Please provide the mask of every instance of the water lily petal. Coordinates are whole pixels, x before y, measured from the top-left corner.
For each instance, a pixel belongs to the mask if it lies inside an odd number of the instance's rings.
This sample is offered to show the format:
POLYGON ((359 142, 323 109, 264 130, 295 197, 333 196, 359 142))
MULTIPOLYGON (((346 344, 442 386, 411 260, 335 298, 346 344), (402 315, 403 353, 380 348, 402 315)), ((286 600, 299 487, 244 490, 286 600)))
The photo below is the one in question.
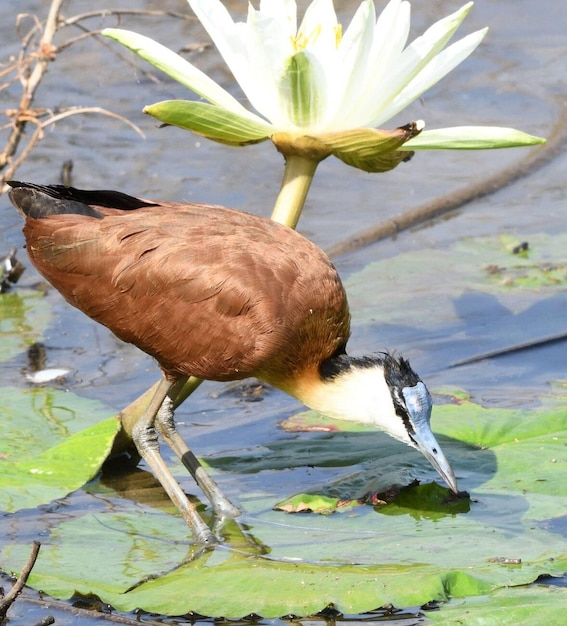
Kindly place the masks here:
POLYGON ((402 52, 407 42, 410 29, 411 7, 409 1, 391 0, 379 16, 375 28, 373 46, 370 63, 373 69, 373 81, 379 81, 382 76, 402 52))
POLYGON ((297 34, 297 39, 300 46, 303 44, 318 57, 323 58, 330 54, 335 54, 340 35, 338 22, 333 4, 333 0, 313 0, 306 10, 300 27, 297 34))
POLYGON ((447 44, 469 12, 473 3, 469 2, 456 12, 438 21, 421 36, 414 40, 402 53, 397 61, 390 64, 381 81, 375 84, 374 93, 373 112, 368 121, 368 126, 378 126, 387 121, 388 117, 382 113, 396 97, 418 74, 447 44))
POLYGON ((259 12, 279 24, 281 29, 285 36, 294 37, 297 31, 297 8, 295 0, 279 0, 277 3, 272 0, 260 0, 259 12))
POLYGON ((534 136, 512 128, 479 126, 462 126, 428 130, 411 139, 398 150, 432 150, 451 149, 472 150, 520 147, 545 143, 546 139, 534 136))
POLYGON ((482 41, 489 28, 484 28, 461 39, 436 55, 417 75, 393 100, 390 105, 382 110, 379 118, 390 119, 409 105, 431 87, 438 82, 471 54, 482 41))
POLYGON ((278 78, 283 72, 284 61, 293 53, 290 31, 282 27, 281 18, 290 29, 296 23, 290 12, 296 4, 287 2, 278 11, 272 7, 267 12, 265 2, 259 12, 249 5, 247 23, 235 23, 226 9, 219 0, 188 0, 192 9, 212 39, 229 68, 253 107, 271 121, 281 123, 285 120, 279 107, 278 78))
POLYGON ((257 117, 240 104, 236 99, 203 72, 177 54, 160 44, 147 37, 131 31, 120 29, 107 28, 103 30, 102 34, 117 41, 128 48, 175 80, 187 87, 207 100, 232 112, 252 119, 257 117))
POLYGON ((156 103, 144 108, 144 112, 167 124, 183 128, 221 143, 234 146, 240 146, 258 143, 267 139, 273 132, 273 127, 265 123, 257 123, 218 106, 201 102, 177 100, 170 100, 156 103))
MULTIPOLYGON (((257 11, 250 5, 248 15, 247 25, 248 31, 246 44, 249 63, 249 71, 254 77, 255 90, 247 94, 252 105, 263 115, 276 125, 285 125, 288 121, 280 106, 279 81, 284 72, 286 61, 294 52, 292 43, 295 36, 295 30, 291 33, 286 28, 282 28, 281 17, 275 16, 270 12, 257 11)), ((273 7, 280 3, 267 3, 273 7)))
POLYGON ((352 126, 344 121, 349 120, 351 111, 358 105, 358 99, 353 98, 352 94, 363 93, 369 76, 373 70, 369 65, 370 54, 374 40, 374 31, 376 18, 373 0, 365 0, 359 7, 343 36, 338 49, 338 57, 333 72, 331 83, 332 92, 329 96, 326 108, 325 123, 338 129, 343 125, 347 128, 352 126))
MULTIPOLYGON (((296 53, 305 52, 311 60, 312 69, 316 72, 316 84, 311 92, 317 95, 317 100, 311 108, 311 117, 314 129, 325 125, 325 118, 332 113, 328 105, 335 101, 336 88, 338 88, 337 75, 339 68, 337 61, 338 54, 337 49, 341 34, 332 0, 313 0, 307 9, 300 27, 292 42, 296 53)), ((308 124, 308 118, 304 118, 301 127, 308 124)), ((298 120, 291 117, 290 121, 297 124, 298 120)))
POLYGON ((228 11, 219 0, 188 0, 195 14, 213 41, 236 80, 254 108, 263 115, 267 115, 273 107, 273 91, 266 90, 257 77, 250 67, 250 60, 259 59, 263 54, 263 50, 257 48, 249 37, 249 29, 247 24, 234 22, 228 11))
POLYGON ((410 5, 408 1, 391 0, 379 16, 375 26, 371 50, 366 61, 367 72, 360 89, 357 93, 359 97, 350 96, 348 108, 345 112, 345 116, 351 127, 371 126, 370 121, 376 117, 376 110, 375 103, 379 93, 383 88, 382 78, 388 69, 398 60, 407 41, 410 28, 410 5))

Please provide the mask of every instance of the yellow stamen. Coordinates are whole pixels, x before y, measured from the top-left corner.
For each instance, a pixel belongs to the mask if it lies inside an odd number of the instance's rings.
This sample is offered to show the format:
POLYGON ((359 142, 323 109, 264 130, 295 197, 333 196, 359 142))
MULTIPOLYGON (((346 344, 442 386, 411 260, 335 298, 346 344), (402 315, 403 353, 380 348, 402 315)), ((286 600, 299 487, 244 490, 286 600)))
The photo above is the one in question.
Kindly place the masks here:
POLYGON ((338 50, 338 48, 342 39, 342 24, 338 23, 335 27, 335 32, 336 46, 338 50))
MULTIPOLYGON (((313 31, 308 34, 306 34, 300 30, 296 36, 291 38, 292 46, 295 53, 305 49, 314 44, 321 33, 322 28, 319 24, 313 31)), ((342 24, 338 24, 334 27, 336 48, 338 48, 342 38, 342 24)))
POLYGON ((295 52, 305 49, 311 45, 316 41, 319 36, 321 32, 321 27, 319 24, 310 34, 306 34, 301 31, 298 32, 295 38, 292 38, 292 44, 295 52))

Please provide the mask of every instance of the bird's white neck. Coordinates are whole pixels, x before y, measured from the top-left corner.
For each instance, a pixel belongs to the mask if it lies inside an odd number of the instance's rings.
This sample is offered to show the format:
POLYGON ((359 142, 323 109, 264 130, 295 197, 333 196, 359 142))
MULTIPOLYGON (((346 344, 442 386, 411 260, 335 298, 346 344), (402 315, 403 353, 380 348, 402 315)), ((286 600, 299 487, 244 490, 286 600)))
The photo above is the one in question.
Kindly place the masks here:
POLYGON ((402 419, 396 413, 390 389, 384 375, 384 368, 379 364, 369 366, 360 366, 354 365, 329 378, 313 377, 301 381, 286 391, 298 399, 310 408, 335 419, 357 422, 370 425, 386 432, 393 437, 405 443, 410 443, 407 430, 402 419))

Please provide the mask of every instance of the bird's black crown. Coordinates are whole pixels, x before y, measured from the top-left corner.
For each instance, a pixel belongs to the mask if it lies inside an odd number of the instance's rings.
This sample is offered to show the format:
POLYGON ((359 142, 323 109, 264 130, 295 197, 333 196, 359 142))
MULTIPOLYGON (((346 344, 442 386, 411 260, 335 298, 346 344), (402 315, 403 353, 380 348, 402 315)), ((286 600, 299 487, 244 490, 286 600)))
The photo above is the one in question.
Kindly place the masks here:
POLYGON ((383 352, 368 356, 358 357, 350 357, 342 350, 321 363, 319 370, 322 379, 329 381, 354 368, 370 368, 378 366, 382 367, 384 371, 384 376, 389 387, 398 389, 415 386, 420 380, 419 376, 414 371, 407 360, 402 357, 398 357, 388 352, 383 352))

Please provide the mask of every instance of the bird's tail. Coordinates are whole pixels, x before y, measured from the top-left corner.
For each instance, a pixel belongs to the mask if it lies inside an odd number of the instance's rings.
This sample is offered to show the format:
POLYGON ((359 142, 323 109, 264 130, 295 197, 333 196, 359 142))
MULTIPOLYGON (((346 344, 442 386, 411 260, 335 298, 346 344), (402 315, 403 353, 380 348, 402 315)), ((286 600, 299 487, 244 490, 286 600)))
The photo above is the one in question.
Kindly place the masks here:
POLYGON ((53 215, 70 214, 84 215, 97 218, 104 217, 103 213, 97 210, 96 207, 103 207, 121 210, 133 210, 147 206, 152 206, 154 203, 136 198, 120 192, 107 190, 93 191, 82 190, 61 185, 43 185, 14 181, 7 181, 12 188, 9 194, 10 200, 22 216, 40 219, 53 215))

